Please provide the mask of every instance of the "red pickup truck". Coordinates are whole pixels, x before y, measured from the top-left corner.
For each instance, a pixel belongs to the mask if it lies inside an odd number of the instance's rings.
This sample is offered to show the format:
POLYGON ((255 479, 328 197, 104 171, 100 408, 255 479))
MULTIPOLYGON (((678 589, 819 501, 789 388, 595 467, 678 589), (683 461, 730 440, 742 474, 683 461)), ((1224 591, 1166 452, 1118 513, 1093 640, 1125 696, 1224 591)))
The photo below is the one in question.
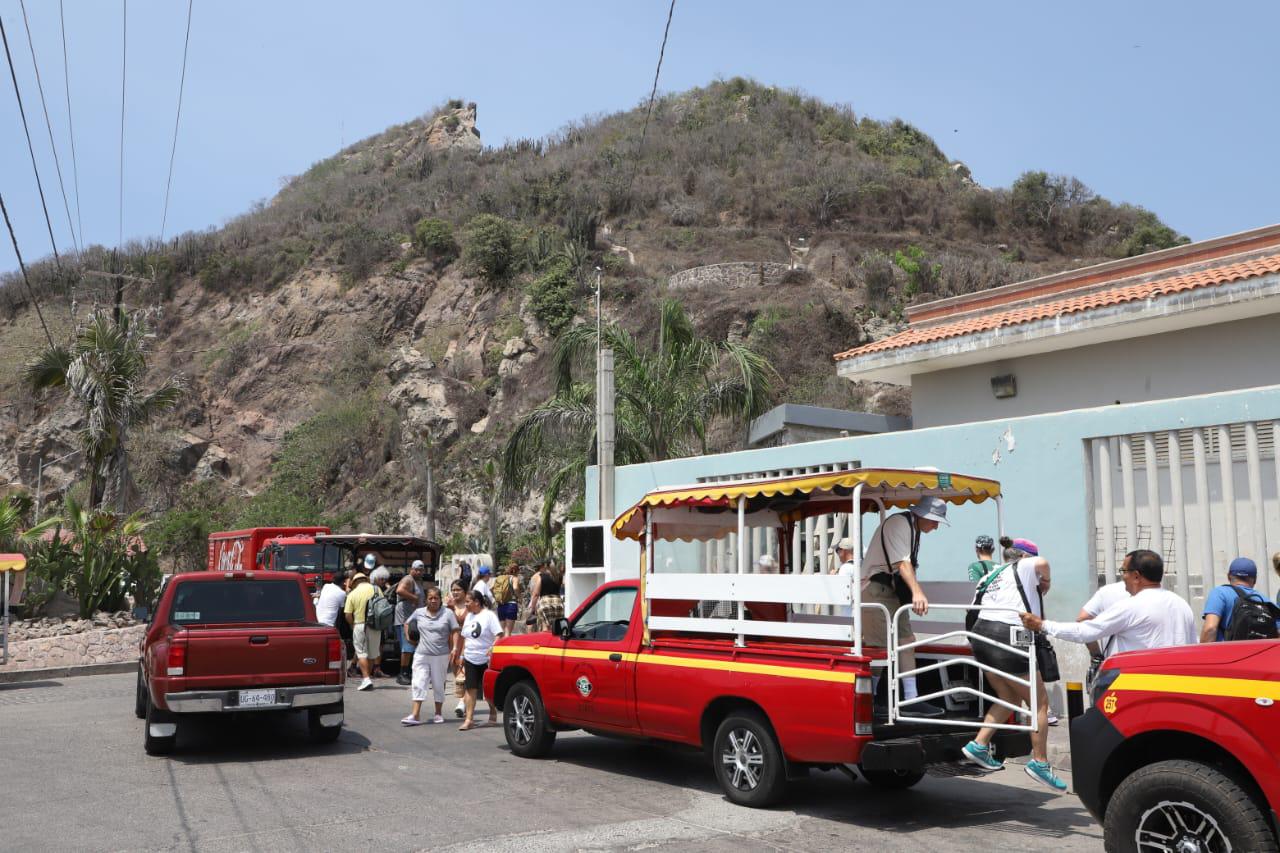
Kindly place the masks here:
POLYGON ((1210 644, 1124 653, 1108 659, 1092 686, 1093 706, 1072 721, 1070 731, 1074 788, 1085 806, 1103 824, 1106 851, 1125 851, 1277 851, 1277 810, 1280 806, 1280 650, 1280 640, 1261 640, 1210 644))
MULTIPOLYGON (((559 630, 504 638, 494 646, 491 667, 485 674, 485 694, 503 708, 507 744, 517 756, 535 758, 548 754, 560 730, 583 729, 594 733, 652 739, 700 747, 710 755, 719 782, 730 800, 745 806, 766 806, 783 796, 788 779, 802 777, 812 767, 844 769, 856 764, 866 781, 878 787, 901 790, 917 783, 931 766, 948 765, 956 776, 964 774, 959 753, 978 725, 962 729, 877 722, 874 717, 870 657, 849 655, 848 649, 817 643, 761 642, 738 648, 732 639, 686 636, 654 637, 645 645, 639 580, 623 580, 602 585, 559 630)), ((1030 745, 1024 732, 1004 731, 996 736, 996 750, 1006 756, 1027 754, 1030 745)))
POLYGON ((165 584, 140 648, 135 711, 145 722, 144 748, 149 755, 172 752, 177 739, 179 721, 184 715, 307 710, 310 736, 318 743, 336 740, 343 722, 345 675, 342 644, 336 629, 318 623, 307 585, 297 572, 239 571, 174 574, 165 584))

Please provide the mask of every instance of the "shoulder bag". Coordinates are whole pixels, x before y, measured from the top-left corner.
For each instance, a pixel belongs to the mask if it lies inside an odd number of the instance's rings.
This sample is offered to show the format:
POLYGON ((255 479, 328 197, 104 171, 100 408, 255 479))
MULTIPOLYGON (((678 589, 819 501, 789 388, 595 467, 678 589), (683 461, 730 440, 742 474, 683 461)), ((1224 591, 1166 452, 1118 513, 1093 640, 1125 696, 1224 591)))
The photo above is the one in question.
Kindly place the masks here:
MULTIPOLYGON (((1047 635, 1042 632, 1035 632, 1034 639, 1036 651, 1037 668, 1043 680, 1046 684, 1058 681, 1061 677, 1059 664, 1055 650, 1047 635)), ((1015 581, 1021 597, 1028 612, 1033 612, 1015 564, 1014 573, 1015 581)), ((1043 618, 1043 595, 1041 595, 1041 613, 1037 615, 1043 618)))
MULTIPOLYGON (((995 567, 980 581, 975 590, 975 595, 971 605, 977 607, 982 604, 986 591, 1003 570, 1011 564, 1006 563, 995 567)), ((972 609, 965 612, 965 628, 966 632, 972 632, 979 617, 980 610, 972 609)))

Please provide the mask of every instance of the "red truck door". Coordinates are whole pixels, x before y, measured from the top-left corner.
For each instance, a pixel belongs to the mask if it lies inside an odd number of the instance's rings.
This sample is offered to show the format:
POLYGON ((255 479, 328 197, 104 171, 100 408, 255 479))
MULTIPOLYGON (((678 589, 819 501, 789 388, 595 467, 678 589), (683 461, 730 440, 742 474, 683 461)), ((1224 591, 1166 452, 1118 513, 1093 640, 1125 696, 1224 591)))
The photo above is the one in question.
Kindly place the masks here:
POLYGON ((549 656, 543 680, 548 707, 554 715, 590 727, 633 729, 636 723, 634 688, 636 638, 641 626, 633 624, 637 592, 633 586, 601 589, 586 605, 571 625, 572 638, 555 641, 563 647, 559 655, 549 656))

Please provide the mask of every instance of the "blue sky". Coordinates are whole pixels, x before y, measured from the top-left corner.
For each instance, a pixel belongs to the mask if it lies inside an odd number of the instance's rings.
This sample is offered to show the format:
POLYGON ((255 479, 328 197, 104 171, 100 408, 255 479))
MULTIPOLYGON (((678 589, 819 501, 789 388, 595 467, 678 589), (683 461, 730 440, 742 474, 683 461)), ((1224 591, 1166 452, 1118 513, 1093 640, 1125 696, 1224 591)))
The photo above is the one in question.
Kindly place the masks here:
MULTIPOLYGON (((966 161, 981 184, 1004 187, 1028 168, 1075 175, 1103 196, 1147 207, 1196 240, 1278 222, 1280 111, 1275 109, 1274 36, 1280 29, 1280 3, 1000 3, 728 2, 678 0, 659 90, 676 91, 737 74, 851 105, 859 115, 908 120, 932 135, 950 157, 966 161)), ((418 115, 450 96, 479 102, 479 128, 486 144, 551 132, 576 118, 635 106, 649 94, 667 1, 491 3, 196 0, 187 79, 167 233, 216 226, 274 194, 281 181, 347 144, 418 115)), ((125 241, 159 233, 187 6, 182 0, 130 0, 123 229, 125 241)), ((114 246, 118 227, 121 13, 119 0, 65 0, 84 241, 114 246)), ((26 258, 49 255, 49 242, 6 67, 0 90, 0 185, 26 258)), ((0 1, 59 248, 71 244, 17 0, 0 1)), ((25 0, 69 197, 73 195, 57 0, 25 0)), ((0 271, 17 267, 6 236, 0 247, 0 271)))

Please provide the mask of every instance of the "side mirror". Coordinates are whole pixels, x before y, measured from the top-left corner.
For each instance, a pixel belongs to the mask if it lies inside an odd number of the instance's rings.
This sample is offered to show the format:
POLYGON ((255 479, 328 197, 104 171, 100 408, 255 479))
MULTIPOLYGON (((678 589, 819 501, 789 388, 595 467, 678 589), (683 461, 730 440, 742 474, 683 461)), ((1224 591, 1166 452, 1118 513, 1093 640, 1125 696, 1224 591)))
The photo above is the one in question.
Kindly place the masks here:
POLYGON ((564 617, 559 617, 554 622, 552 628, 553 633, 563 639, 567 640, 571 638, 571 632, 568 619, 564 617))

